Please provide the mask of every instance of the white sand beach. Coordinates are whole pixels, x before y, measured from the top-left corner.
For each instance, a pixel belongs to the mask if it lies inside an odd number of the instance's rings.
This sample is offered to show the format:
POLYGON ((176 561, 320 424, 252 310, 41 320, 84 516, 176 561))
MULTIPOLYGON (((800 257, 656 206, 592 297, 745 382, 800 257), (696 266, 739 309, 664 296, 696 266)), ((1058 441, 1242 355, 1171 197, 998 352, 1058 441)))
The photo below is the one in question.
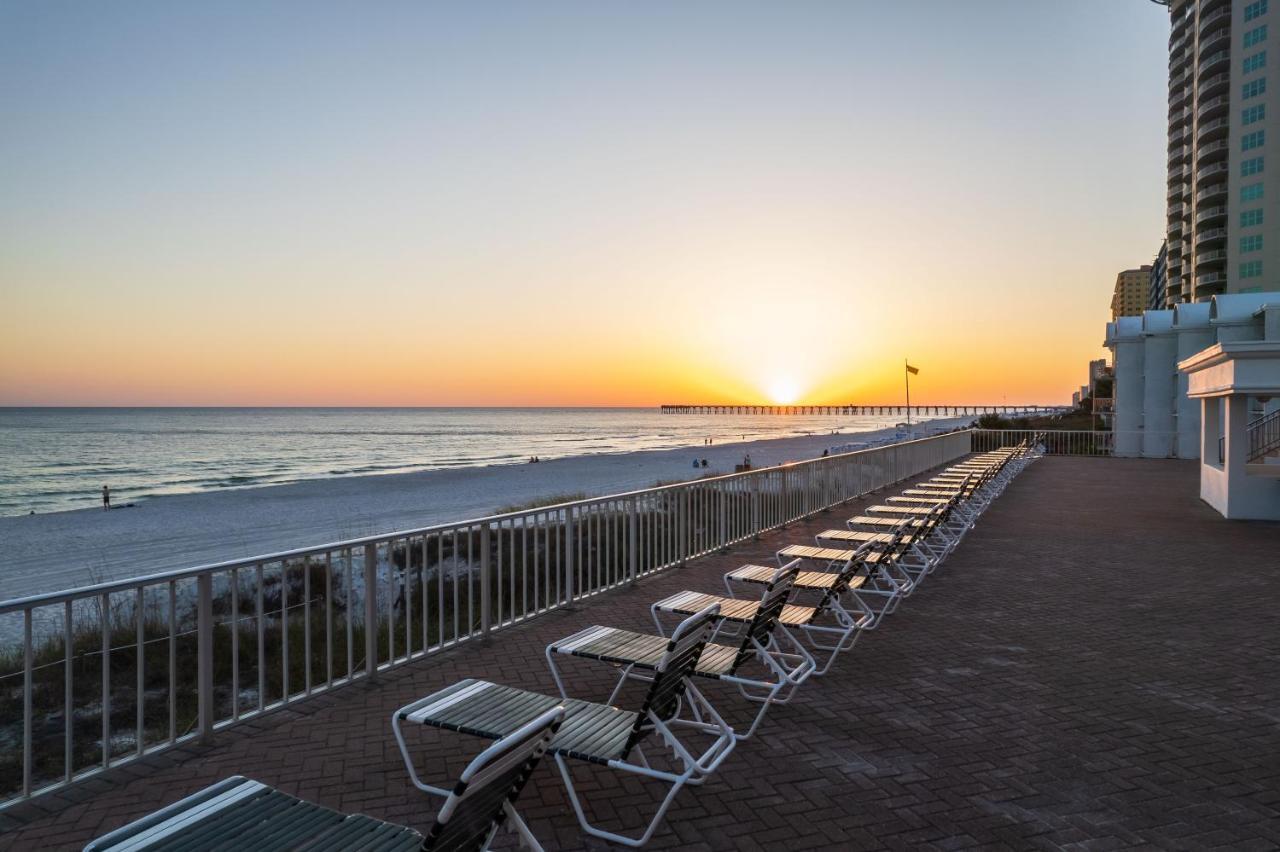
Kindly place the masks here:
MULTIPOLYGON (((872 432, 825 434, 654 451, 576 456, 536 463, 322 479, 281 485, 159 497, 109 511, 90 509, 0 518, 0 600, 119 579, 492 514, 498 507, 556 494, 581 493, 593 496, 649 487, 660 481, 694 478, 709 473, 731 473, 748 453, 755 468, 814 457, 826 449, 858 442, 880 442, 893 437, 893 428, 872 432), (707 458, 708 468, 692 470, 694 458, 707 458)), ((965 425, 972 417, 928 420, 916 434, 965 425)))

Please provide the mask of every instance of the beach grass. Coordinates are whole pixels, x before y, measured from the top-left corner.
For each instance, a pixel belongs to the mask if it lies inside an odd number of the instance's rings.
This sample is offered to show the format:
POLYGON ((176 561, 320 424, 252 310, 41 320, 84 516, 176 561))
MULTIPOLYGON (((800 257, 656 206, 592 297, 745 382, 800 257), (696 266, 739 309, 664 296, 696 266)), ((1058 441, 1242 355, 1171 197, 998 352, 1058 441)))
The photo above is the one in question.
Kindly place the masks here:
POLYGON ((494 514, 509 514, 537 509, 567 503, 576 502, 588 499, 589 494, 580 492, 566 492, 547 495, 520 502, 502 505, 494 509, 494 514))

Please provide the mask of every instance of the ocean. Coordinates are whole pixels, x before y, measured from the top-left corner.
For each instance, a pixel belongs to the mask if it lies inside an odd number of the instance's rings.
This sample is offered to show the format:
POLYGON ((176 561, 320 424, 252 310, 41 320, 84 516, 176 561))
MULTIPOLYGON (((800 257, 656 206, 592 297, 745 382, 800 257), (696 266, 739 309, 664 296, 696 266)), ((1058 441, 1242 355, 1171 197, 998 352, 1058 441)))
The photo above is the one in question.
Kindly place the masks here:
POLYGON ((393 473, 459 467, 527 463, 529 459, 691 447, 694 454, 705 439, 722 442, 880 429, 898 422, 897 416, 662 415, 655 409, 595 408, 0 408, 0 515, 17 515, 100 506, 102 485, 109 485, 115 505, 163 495, 241 488, 339 476, 393 473))

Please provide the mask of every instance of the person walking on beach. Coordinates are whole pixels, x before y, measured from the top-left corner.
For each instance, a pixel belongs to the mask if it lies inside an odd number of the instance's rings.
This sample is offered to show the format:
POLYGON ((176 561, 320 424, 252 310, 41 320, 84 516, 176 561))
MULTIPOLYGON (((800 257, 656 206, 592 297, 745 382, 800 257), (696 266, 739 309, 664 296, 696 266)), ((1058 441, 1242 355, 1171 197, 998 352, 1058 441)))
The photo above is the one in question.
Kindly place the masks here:
POLYGON ((102 501, 104 510, 110 510, 110 494, 108 485, 102 485, 102 501))

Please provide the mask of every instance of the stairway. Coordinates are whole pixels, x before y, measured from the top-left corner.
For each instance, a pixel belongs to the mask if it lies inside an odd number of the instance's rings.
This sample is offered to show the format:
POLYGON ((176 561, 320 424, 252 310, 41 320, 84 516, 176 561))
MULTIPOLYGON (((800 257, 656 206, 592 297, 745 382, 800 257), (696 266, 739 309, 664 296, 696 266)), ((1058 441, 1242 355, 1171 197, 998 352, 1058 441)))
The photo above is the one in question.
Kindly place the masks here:
POLYGON ((1248 424, 1246 433, 1248 449, 1246 459, 1246 470, 1247 474, 1280 478, 1280 409, 1248 424))

